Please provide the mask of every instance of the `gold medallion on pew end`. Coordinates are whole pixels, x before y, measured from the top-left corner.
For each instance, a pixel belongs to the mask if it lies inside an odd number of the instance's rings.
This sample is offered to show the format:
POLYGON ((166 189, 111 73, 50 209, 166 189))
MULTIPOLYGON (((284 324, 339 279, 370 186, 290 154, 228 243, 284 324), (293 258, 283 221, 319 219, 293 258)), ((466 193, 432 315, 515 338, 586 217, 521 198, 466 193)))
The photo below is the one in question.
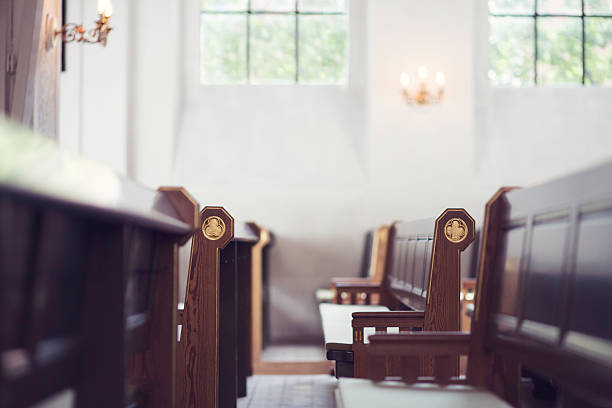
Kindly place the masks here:
POLYGON ((218 240, 224 235, 226 228, 224 221, 220 217, 216 216, 208 216, 202 224, 202 231, 205 237, 210 240, 218 240))
POLYGON ((468 235, 468 228, 466 224, 463 219, 457 218, 450 218, 446 223, 444 229, 445 235, 448 240, 454 243, 459 243, 463 241, 468 235))

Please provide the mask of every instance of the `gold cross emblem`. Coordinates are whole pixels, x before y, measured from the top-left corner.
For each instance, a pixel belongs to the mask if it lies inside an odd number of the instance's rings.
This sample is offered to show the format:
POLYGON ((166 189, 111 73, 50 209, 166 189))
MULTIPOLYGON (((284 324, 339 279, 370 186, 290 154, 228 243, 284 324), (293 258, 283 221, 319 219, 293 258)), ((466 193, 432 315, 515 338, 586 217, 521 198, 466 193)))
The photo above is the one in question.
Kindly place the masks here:
POLYGON ((467 236, 468 232, 468 228, 466 224, 462 219, 458 218, 453 218, 448 220, 446 224, 444 229, 446 238, 450 241, 454 243, 458 243, 464 240, 467 236))
POLYGON ((225 223, 220 217, 216 216, 208 216, 202 225, 202 231, 206 238, 210 240, 217 240, 221 238, 224 234, 225 230, 225 223))

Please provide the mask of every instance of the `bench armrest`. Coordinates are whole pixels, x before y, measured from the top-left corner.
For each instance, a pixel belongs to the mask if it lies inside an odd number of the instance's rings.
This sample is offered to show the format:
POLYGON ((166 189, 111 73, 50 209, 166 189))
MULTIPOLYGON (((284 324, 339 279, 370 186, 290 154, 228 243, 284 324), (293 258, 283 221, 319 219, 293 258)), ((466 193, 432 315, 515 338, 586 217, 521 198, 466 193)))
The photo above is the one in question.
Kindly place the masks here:
POLYGON ((435 355, 468 354, 471 341, 471 334, 462 332, 417 332, 406 334, 376 334, 369 337, 370 342, 368 351, 371 355, 380 356, 392 355, 403 356, 416 356, 424 354, 435 355))
POLYGON ((377 283, 370 281, 365 280, 361 282, 353 281, 344 281, 336 282, 335 286, 339 289, 347 291, 359 291, 380 290, 383 286, 379 283, 377 283))
POLYGON ((333 277, 331 280, 331 285, 332 287, 338 284, 349 283, 347 284, 355 283, 355 284, 372 282, 372 280, 368 278, 360 277, 333 277))
POLYGON ((457 373, 457 355, 466 355, 469 351, 471 340, 471 334, 462 332, 417 332, 406 334, 376 334, 369 337, 370 343, 367 347, 367 353, 369 357, 368 370, 372 379, 382 381, 385 377, 384 362, 390 358, 401 361, 401 368, 400 377, 405 381, 416 381, 420 375, 431 376, 433 373, 433 381, 440 384, 447 384, 455 381, 457 373), (419 374, 424 370, 424 374, 419 374))
POLYGON ((364 344, 364 328, 369 327, 374 327, 377 332, 386 332, 388 327, 398 327, 402 331, 409 331, 413 328, 423 328, 424 312, 416 311, 386 311, 382 312, 355 312, 352 314, 353 344, 364 344))
POLYGON ((377 328, 398 327, 402 330, 417 327, 422 327, 425 313, 421 311, 384 311, 380 312, 354 312, 352 315, 353 318, 352 323, 353 328, 373 327, 377 328))
POLYGON ((371 295, 375 294, 381 296, 384 289, 380 283, 375 283, 368 280, 358 281, 360 282, 352 281, 353 282, 346 281, 336 282, 332 287, 336 292, 336 303, 341 304, 343 303, 343 294, 349 294, 350 304, 357 304, 358 296, 363 294, 365 304, 370 304, 371 299, 371 295))

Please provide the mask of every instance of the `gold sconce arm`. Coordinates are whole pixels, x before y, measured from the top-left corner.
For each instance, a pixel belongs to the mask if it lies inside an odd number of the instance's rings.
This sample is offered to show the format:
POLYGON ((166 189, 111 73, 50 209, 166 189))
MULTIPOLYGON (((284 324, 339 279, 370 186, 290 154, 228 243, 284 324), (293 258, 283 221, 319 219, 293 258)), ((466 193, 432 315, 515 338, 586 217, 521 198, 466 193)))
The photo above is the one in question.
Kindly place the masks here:
POLYGON ((425 84, 422 83, 419 88, 416 92, 412 93, 406 89, 402 89, 402 93, 407 104, 414 104, 423 105, 434 104, 438 104, 442 101, 444 94, 444 88, 439 88, 436 93, 432 93, 426 88, 425 84))
POLYGON ((402 94, 407 104, 414 105, 421 105, 438 104, 442 101, 444 94, 444 90, 445 76, 443 72, 437 72, 435 76, 437 87, 435 92, 429 90, 426 82, 428 77, 428 69, 424 66, 420 66, 418 69, 418 74, 420 78, 420 82, 418 88, 412 92, 410 89, 410 77, 408 73, 402 72, 400 76, 400 82, 402 86, 402 94))
POLYGON ((73 23, 67 23, 60 29, 55 31, 54 36, 61 36, 63 42, 74 42, 99 43, 104 46, 106 46, 108 34, 112 29, 109 24, 110 18, 100 15, 95 27, 90 29, 85 29, 82 25, 73 23))
POLYGON ((110 26, 110 18, 113 13, 113 8, 110 0, 97 0, 98 19, 95 22, 95 27, 89 29, 85 29, 82 24, 68 23, 59 28, 55 16, 49 13, 46 17, 47 50, 55 47, 58 38, 61 38, 64 43, 72 42, 89 43, 99 43, 104 46, 106 46, 108 35, 112 29, 110 26))

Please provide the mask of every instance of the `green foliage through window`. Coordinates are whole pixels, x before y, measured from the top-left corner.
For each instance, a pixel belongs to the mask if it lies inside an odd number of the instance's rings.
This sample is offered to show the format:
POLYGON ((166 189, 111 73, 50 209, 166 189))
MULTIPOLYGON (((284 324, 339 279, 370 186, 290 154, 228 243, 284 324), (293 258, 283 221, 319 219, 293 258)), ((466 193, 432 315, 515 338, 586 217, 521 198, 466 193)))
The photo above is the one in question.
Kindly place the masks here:
POLYGON ((202 84, 292 84, 296 83, 313 84, 345 84, 348 72, 348 25, 345 0, 201 0, 200 55, 200 78, 202 84))
POLYGON ((612 0, 488 0, 490 33, 489 37, 490 57, 489 77, 491 84, 505 86, 554 85, 577 84, 600 85, 612 85, 612 0))

